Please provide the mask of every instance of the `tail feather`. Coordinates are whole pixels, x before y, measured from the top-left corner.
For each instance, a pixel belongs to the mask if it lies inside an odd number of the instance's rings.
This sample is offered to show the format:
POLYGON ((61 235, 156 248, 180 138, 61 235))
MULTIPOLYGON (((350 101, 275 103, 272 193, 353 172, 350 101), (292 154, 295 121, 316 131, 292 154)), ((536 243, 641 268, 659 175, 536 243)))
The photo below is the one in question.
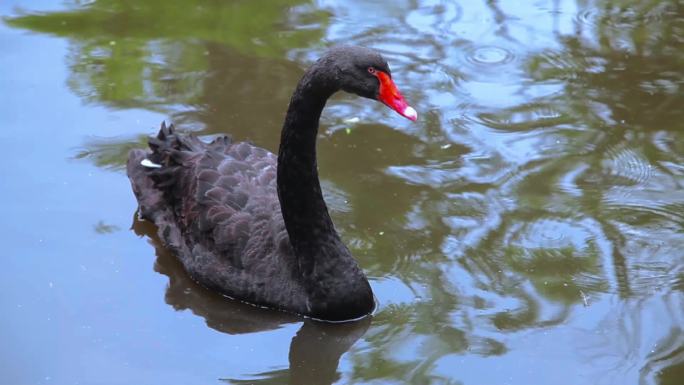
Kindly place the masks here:
POLYGON ((162 160, 167 162, 175 157, 178 158, 177 153, 182 151, 191 152, 200 152, 206 148, 206 144, 193 135, 177 135, 173 123, 168 126, 163 122, 161 128, 156 138, 150 138, 148 144, 152 152, 152 161, 160 160, 156 163, 164 164, 168 166, 172 164, 162 162, 162 160))
POLYGON ((163 207, 163 194, 155 185, 154 181, 148 176, 147 169, 139 163, 151 154, 141 149, 134 149, 129 152, 129 156, 127 164, 127 174, 131 182, 132 188, 138 202, 140 210, 139 212, 142 217, 156 222, 156 216, 163 207))
POLYGON ((157 135, 149 139, 148 144, 150 152, 138 149, 130 151, 127 168, 127 172, 140 206, 140 211, 143 217, 154 220, 156 210, 168 210, 168 207, 177 207, 178 199, 183 199, 183 194, 190 194, 193 164, 203 156, 210 155, 211 151, 207 152, 207 149, 217 150, 226 153, 231 145, 231 138, 224 136, 218 137, 210 143, 206 143, 192 135, 178 135, 173 124, 168 125, 163 122, 157 135), (140 163, 145 159, 154 164, 160 165, 162 167, 146 167, 140 163))
POLYGON ((149 139, 148 144, 151 151, 136 149, 130 151, 127 167, 127 173, 140 207, 140 213, 142 217, 156 222, 157 216, 168 211, 168 199, 174 197, 170 194, 174 189, 179 177, 178 168, 183 164, 182 160, 189 156, 182 154, 190 150, 199 150, 201 142, 193 137, 176 135, 174 124, 167 125, 163 122, 157 136, 149 139), (162 166, 158 168, 145 167, 140 163, 146 159, 152 163, 162 166))

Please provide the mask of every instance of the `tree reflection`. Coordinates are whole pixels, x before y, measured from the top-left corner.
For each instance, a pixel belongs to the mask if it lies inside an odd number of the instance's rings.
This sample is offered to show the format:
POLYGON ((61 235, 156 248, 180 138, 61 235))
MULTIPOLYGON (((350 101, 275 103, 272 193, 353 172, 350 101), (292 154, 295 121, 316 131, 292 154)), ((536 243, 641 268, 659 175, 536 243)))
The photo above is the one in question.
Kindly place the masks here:
MULTIPOLYGON (((578 152, 571 152, 547 164, 547 168, 563 164, 565 169, 570 165, 583 163, 589 166, 572 176, 583 192, 577 208, 587 216, 595 219, 606 238, 610 239, 615 281, 622 296, 627 297, 632 294, 626 258, 628 245, 624 233, 627 228, 655 221, 669 228, 667 223, 680 222, 668 212, 677 208, 658 207, 654 202, 671 198, 659 194, 667 183, 681 184, 678 173, 667 164, 683 160, 676 152, 662 151, 662 139, 683 128, 679 112, 672 106, 684 104, 684 96, 679 88, 684 80, 680 67, 684 57, 674 36, 684 36, 684 28, 681 23, 681 5, 677 2, 632 2, 628 5, 605 0, 594 17, 595 25, 577 22, 575 35, 558 37, 562 49, 545 51, 528 59, 529 74, 538 82, 562 81, 563 92, 558 93, 551 102, 556 107, 564 108, 563 114, 576 117, 575 124, 587 127, 602 127, 600 131, 588 132, 593 138, 580 142, 592 144, 590 156, 578 156, 578 152), (616 202, 607 186, 620 187, 624 193, 639 190, 638 207, 630 202, 616 202), (657 176, 649 169, 653 164, 662 174, 657 176)), ((661 235, 667 239, 674 235, 665 231, 661 235)), ((504 119, 506 112, 502 111, 499 117, 504 119)))
MULTIPOLYGON (((682 62, 684 55, 680 48, 684 34, 683 11, 679 2, 632 2, 603 1, 589 8, 592 17, 577 18, 574 35, 558 35, 559 48, 546 50, 530 56, 525 65, 535 84, 559 84, 563 90, 551 96, 529 101, 524 105, 485 114, 486 120, 500 130, 541 130, 551 126, 567 145, 566 151, 544 154, 544 161, 535 165, 517 188, 536 192, 529 207, 543 207, 547 216, 591 220, 595 229, 593 258, 585 260, 586 266, 572 274, 573 269, 560 265, 550 270, 563 273, 555 276, 571 286, 579 284, 577 273, 600 280, 594 290, 598 293, 615 290, 626 303, 604 321, 608 324, 628 319, 630 327, 612 329, 611 338, 620 338, 632 354, 643 343, 638 337, 647 327, 641 318, 649 312, 643 299, 656 284, 643 270, 645 266, 667 265, 674 276, 681 263, 676 256, 682 247, 681 228, 683 222, 676 192, 684 184, 679 166, 684 160, 680 146, 674 145, 683 129, 681 110, 674 106, 684 105, 682 62), (535 112, 550 105, 562 122, 542 121, 540 126, 535 112), (650 245, 654 240, 661 245, 656 253, 650 245), (602 265, 602 259, 613 265, 602 265)), ((671 366, 664 373, 679 372, 684 358, 681 352, 681 326, 666 334, 641 371, 642 381, 655 381, 653 366, 671 366)), ((553 292, 539 287, 540 278, 546 284, 552 282, 540 267, 555 259, 544 254, 542 265, 539 260, 521 265, 515 256, 521 251, 509 252, 508 269, 530 276, 536 287, 535 292, 549 299, 555 298, 553 292)), ((596 348, 594 359, 606 356, 607 344, 596 348)), ((631 365, 630 357, 621 358, 614 369, 631 365)), ((667 376, 661 376, 662 383, 672 383, 667 376)), ((592 292, 590 287, 579 285, 586 293, 592 292)), ((682 299, 676 288, 672 296, 682 299)), ((675 313, 669 313, 672 321, 679 317, 675 313)), ((510 226, 516 226, 517 221, 510 221, 510 226)))
POLYGON ((212 46, 230 47, 236 54, 280 59, 288 49, 307 45, 321 38, 321 29, 313 26, 326 21, 325 14, 309 8, 306 12, 297 11, 295 6, 305 4, 306 0, 278 0, 262 3, 239 1, 216 2, 209 4, 201 0, 185 1, 156 0, 132 3, 113 0, 96 0, 83 5, 76 1, 69 10, 46 13, 37 13, 5 18, 4 22, 13 27, 50 34, 69 39, 71 43, 66 61, 71 71, 68 83, 72 91, 87 101, 116 108, 142 108, 168 113, 174 112, 179 105, 201 105, 203 96, 207 95, 204 81, 207 74, 213 72, 212 46), (291 28, 298 23, 309 23, 313 28, 291 28))

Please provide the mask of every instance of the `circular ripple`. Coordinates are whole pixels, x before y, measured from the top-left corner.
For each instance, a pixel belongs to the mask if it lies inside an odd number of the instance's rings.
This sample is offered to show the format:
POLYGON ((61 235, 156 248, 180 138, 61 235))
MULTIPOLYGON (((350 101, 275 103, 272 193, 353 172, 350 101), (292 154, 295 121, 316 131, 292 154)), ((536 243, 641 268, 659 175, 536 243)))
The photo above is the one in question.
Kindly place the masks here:
POLYGON ((566 116, 552 105, 547 103, 528 103, 514 108, 499 110, 495 112, 485 112, 478 114, 477 122, 496 129, 511 131, 527 131, 539 128, 555 127, 572 121, 570 117, 566 116))
MULTIPOLYGON (((478 45, 471 42, 467 42, 462 45, 454 48, 453 54, 456 62, 444 64, 450 67, 447 72, 452 73, 457 73, 462 80, 462 84, 471 82, 492 83, 497 84, 497 89, 500 90, 502 84, 518 84, 520 80, 518 76, 522 74, 520 68, 516 68, 515 64, 519 58, 513 48, 504 47, 496 45, 478 45)), ((468 92, 476 93, 481 92, 488 94, 487 90, 479 89, 468 89, 468 92)))
POLYGON ((575 19, 578 23, 588 25, 596 25, 599 17, 597 10, 592 8, 588 8, 580 11, 576 14, 575 19))
POLYGON ((515 55, 510 51, 504 48, 495 46, 485 46, 481 47, 476 47, 473 49, 466 51, 466 60, 470 63, 479 66, 483 65, 488 66, 502 65, 510 63, 515 59, 515 55))
POLYGON ((644 185, 650 179, 653 174, 653 168, 648 161, 632 150, 627 148, 618 149, 612 148, 606 152, 610 161, 609 167, 611 175, 618 178, 628 180, 630 185, 644 185))
POLYGON ((522 223, 514 231, 509 234, 508 244, 516 245, 528 249, 549 249, 570 248, 574 250, 585 250, 589 244, 595 237, 589 223, 569 219, 548 217, 549 218, 541 218, 532 222, 522 223))
POLYGON ((615 29, 620 28, 633 28, 638 25, 642 25, 650 23, 658 23, 665 19, 672 17, 677 17, 678 13, 676 6, 662 2, 646 12, 646 10, 633 7, 618 7, 602 9, 592 8, 583 9, 576 14, 574 18, 578 24, 594 27, 599 25, 606 27, 615 29))

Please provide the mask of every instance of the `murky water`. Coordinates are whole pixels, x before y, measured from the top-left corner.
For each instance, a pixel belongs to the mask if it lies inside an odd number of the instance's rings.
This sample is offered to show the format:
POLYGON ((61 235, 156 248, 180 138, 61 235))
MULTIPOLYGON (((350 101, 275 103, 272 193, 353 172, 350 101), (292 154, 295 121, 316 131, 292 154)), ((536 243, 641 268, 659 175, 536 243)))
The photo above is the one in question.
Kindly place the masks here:
POLYGON ((3 264, 0 270, 0 382, 4 384, 586 384, 682 384, 684 377, 684 9, 679 1, 400 1, 386 2, 344 1, 115 1, 111 0, 18 2, 0 2, 0 121, 3 264), (320 175, 336 225, 371 280, 380 305, 372 320, 330 327, 228 301, 195 285, 154 237, 151 225, 135 220, 136 203, 122 168, 128 149, 139 146, 167 119, 201 135, 227 133, 275 151, 289 95, 304 68, 328 46, 344 42, 370 46, 386 54, 403 95, 418 109, 421 119, 414 125, 378 104, 346 95, 335 96, 324 113, 319 141, 320 175))

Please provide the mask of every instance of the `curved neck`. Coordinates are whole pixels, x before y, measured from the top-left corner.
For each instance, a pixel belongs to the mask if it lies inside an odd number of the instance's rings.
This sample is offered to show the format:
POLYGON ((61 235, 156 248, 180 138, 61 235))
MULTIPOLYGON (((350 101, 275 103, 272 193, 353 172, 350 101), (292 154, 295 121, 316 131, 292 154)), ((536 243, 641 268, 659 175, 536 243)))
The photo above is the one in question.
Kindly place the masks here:
POLYGON ((306 72, 292 96, 282 131, 277 168, 277 186, 282 215, 297 262, 302 283, 307 293, 306 313, 313 317, 330 320, 343 320, 360 317, 371 312, 374 306, 372 291, 366 278, 335 230, 323 198, 318 177, 316 155, 316 142, 319 118, 328 98, 340 88, 333 66, 320 59, 306 72))
MULTIPOLYGON (((319 119, 327 100, 337 89, 333 81, 329 80, 319 66, 314 65, 303 76, 292 96, 282 131, 278 157, 277 176, 278 195, 284 220, 295 254, 301 259, 308 256, 315 257, 324 248, 341 244, 330 217, 322 195, 317 170, 316 147, 319 119)), ((299 265, 306 270, 305 266, 299 265)))

